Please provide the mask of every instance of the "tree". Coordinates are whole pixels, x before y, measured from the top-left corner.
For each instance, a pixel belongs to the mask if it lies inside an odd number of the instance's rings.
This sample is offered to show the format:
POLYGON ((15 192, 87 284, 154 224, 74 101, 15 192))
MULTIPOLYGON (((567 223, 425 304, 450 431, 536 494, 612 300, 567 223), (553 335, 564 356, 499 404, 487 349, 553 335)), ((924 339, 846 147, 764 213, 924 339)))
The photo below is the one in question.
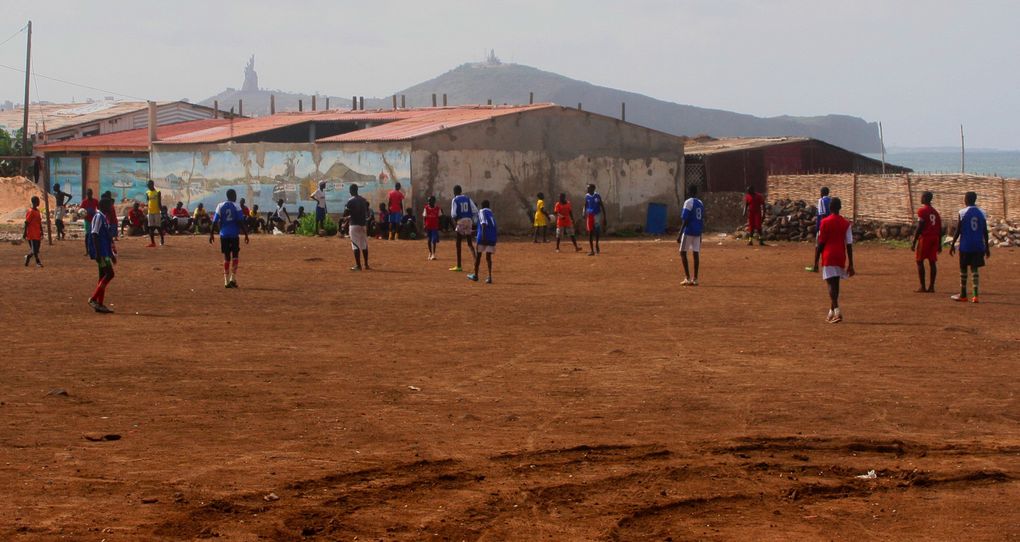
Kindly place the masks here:
MULTIPOLYGON (((29 139, 28 153, 23 152, 22 145, 22 128, 12 134, 1 127, 0 128, 0 156, 19 156, 32 153, 32 143, 29 139)), ((0 176, 13 176, 21 173, 20 165, 20 161, 16 160, 0 160, 0 176)))

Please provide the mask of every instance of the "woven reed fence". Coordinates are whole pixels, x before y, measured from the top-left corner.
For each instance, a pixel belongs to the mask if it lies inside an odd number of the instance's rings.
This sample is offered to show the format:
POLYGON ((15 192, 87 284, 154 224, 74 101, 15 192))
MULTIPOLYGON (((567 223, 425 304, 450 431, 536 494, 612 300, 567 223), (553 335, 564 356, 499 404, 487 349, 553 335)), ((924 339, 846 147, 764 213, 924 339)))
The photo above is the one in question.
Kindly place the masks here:
POLYGON ((887 175, 821 174, 817 175, 769 175, 767 183, 767 199, 772 202, 785 199, 794 201, 801 200, 813 205, 817 201, 821 186, 830 187, 830 195, 843 199, 843 214, 856 220, 879 222, 889 224, 912 224, 923 192, 933 191, 933 205, 946 217, 953 217, 956 210, 963 207, 964 194, 971 190, 978 194, 978 206, 985 210, 992 223, 1003 219, 1013 222, 1020 222, 1020 180, 962 174, 930 175, 905 174, 887 175))

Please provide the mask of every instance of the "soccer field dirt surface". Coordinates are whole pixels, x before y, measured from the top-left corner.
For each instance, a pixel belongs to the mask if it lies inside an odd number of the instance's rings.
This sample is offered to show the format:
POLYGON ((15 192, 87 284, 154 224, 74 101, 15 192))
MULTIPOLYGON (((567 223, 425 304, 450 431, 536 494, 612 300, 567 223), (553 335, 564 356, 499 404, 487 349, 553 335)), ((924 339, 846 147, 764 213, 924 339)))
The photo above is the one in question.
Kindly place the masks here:
POLYGON ((7 540, 473 540, 999 540, 1020 538, 1020 331, 1020 250, 997 250, 982 273, 982 304, 952 303, 947 297, 958 289, 958 268, 946 252, 936 294, 913 294, 917 279, 911 252, 879 245, 857 246, 858 276, 843 284, 844 324, 825 324, 828 297, 820 276, 804 272, 814 248, 802 243, 760 248, 706 237, 700 287, 684 287, 674 241, 606 241, 598 258, 523 241, 499 245, 493 285, 474 283, 449 270, 455 243, 443 239, 436 262, 427 262, 424 242, 371 242, 372 271, 354 273, 348 241, 259 236, 242 248, 238 290, 223 289, 220 252, 202 237, 168 238, 168 246, 149 250, 137 237, 120 242, 121 259, 106 298, 116 315, 94 314, 86 304, 98 274, 78 240, 42 247, 43 269, 22 267, 26 246, 0 246, 0 270, 9 288, 3 298, 2 333, 6 349, 0 371, 0 539, 7 540))

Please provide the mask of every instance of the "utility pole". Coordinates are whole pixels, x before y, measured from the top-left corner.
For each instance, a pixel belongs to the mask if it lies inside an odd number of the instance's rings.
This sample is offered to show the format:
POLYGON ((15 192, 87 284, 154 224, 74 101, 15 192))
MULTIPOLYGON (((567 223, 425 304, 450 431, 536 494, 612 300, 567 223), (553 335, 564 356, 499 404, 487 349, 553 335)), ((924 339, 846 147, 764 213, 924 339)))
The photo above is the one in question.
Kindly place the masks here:
POLYGON ((881 172, 884 176, 886 173, 886 161, 884 140, 884 136, 883 127, 881 122, 879 122, 880 135, 881 157, 881 172))
POLYGON ((960 126, 961 151, 961 174, 965 173, 965 149, 964 128, 962 123, 960 126))
MULTIPOLYGON (((27 27, 27 41, 26 56, 25 79, 25 85, 23 115, 22 152, 25 156, 29 156, 28 145, 29 114, 30 94, 31 62, 31 50, 32 22, 28 20, 27 27)), ((22 173, 24 170, 26 161, 22 161, 22 173)), ((46 192, 48 197, 48 189, 46 192)))

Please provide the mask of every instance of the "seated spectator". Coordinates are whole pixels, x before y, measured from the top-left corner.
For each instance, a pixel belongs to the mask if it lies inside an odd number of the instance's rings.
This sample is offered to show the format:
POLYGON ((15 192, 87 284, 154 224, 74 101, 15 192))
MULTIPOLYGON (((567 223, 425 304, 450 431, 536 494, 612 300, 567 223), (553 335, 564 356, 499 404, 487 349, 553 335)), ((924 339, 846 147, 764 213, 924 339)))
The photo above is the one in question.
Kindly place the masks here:
POLYGON ((255 233, 260 232, 264 230, 265 221, 258 217, 259 207, 256 203, 247 216, 248 228, 250 232, 255 233))
POLYGON ((202 234, 209 233, 209 229, 211 225, 211 219, 208 213, 204 207, 203 203, 198 203, 198 204, 193 216, 193 224, 196 232, 202 234))
POLYGON ((175 207, 171 212, 171 233, 181 233, 190 232, 193 224, 190 214, 183 204, 183 202, 178 201, 175 207))
POLYGON ((171 232, 171 219, 168 210, 167 206, 164 205, 160 207, 160 220, 161 228, 163 232, 171 232))
POLYGON ((135 202, 125 218, 126 224, 122 222, 122 234, 125 224, 127 227, 127 235, 132 236, 140 236, 146 234, 147 222, 147 216, 141 208, 139 203, 135 202))
POLYGON ((416 220, 412 208, 407 208, 405 213, 401 218, 399 234, 399 238, 402 239, 408 240, 417 238, 416 220))
POLYGON ((299 206, 297 215, 296 219, 292 221, 288 224, 286 233, 295 234, 297 231, 299 226, 302 219, 306 214, 303 206, 299 206))
POLYGON ((378 225, 375 218, 375 213, 369 212, 366 222, 366 231, 369 236, 376 236, 378 232, 378 225))
POLYGON ((277 202, 278 208, 267 216, 267 220, 269 225, 268 232, 271 232, 274 228, 278 229, 282 232, 286 231, 287 226, 291 221, 289 213, 285 208, 283 199, 279 199, 277 202))

